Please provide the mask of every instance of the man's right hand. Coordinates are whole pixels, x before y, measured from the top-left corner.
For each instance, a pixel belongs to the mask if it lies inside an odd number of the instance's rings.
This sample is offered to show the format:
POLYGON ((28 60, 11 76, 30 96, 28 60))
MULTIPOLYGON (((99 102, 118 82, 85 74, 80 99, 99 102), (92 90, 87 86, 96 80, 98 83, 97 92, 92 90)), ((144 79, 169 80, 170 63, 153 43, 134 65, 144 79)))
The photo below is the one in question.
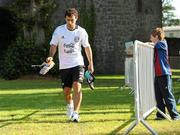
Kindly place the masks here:
POLYGON ((46 60, 46 61, 49 65, 53 60, 53 57, 47 57, 46 60))

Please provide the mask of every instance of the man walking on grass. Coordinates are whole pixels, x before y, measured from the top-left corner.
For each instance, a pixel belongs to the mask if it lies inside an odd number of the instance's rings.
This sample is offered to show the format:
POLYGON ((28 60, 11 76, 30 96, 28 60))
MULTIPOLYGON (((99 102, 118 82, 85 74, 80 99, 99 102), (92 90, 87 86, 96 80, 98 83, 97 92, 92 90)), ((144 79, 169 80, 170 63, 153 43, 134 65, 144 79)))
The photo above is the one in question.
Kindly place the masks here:
POLYGON ((88 39, 88 35, 85 29, 75 24, 78 18, 78 13, 76 9, 75 8, 71 8, 66 10, 65 14, 65 18, 66 24, 57 27, 54 32, 51 39, 50 44, 49 56, 46 60, 47 62, 51 62, 52 61, 58 47, 58 49, 60 74, 62 82, 62 86, 64 91, 65 98, 67 103, 67 117, 73 121, 74 122, 79 122, 79 111, 82 99, 82 97, 81 86, 83 81, 84 75, 84 62, 83 57, 81 53, 81 46, 83 46, 89 63, 88 68, 88 69, 92 74, 94 71, 92 53, 92 52, 88 39), (71 92, 73 88, 73 94, 72 96, 71 92))

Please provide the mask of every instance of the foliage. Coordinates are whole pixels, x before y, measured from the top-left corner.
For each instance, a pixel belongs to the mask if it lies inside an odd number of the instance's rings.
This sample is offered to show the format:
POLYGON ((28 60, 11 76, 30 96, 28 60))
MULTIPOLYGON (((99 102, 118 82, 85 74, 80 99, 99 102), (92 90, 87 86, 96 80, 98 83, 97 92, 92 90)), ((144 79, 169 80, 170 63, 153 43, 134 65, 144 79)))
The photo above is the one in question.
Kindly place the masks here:
MULTIPOLYGON (((50 18, 53 12, 56 7, 55 1, 53 0, 25 0, 27 1, 21 0, 17 0, 8 8, 12 8, 12 9, 17 15, 19 19, 20 17, 22 29, 23 34, 25 32, 29 32, 32 36, 34 33, 34 29, 36 26, 40 28, 43 28, 45 32, 47 38, 48 35, 49 37, 51 25, 50 18)), ((33 38, 31 37, 33 36, 29 37, 27 38, 33 38)), ((38 35, 38 33, 35 33, 36 34, 38 35)), ((27 35, 22 35, 25 36, 27 35)), ((37 38, 36 40, 38 40, 37 38)))
POLYGON ((174 13, 175 8, 171 5, 171 2, 174 0, 162 0, 163 15, 162 20, 163 26, 169 26, 176 25, 180 25, 180 19, 177 18, 174 13))
POLYGON ((16 14, 15 14, 10 10, 6 8, 0 7, 0 17, 1 15, 0 24, 1 25, 0 32, 0 39, 1 43, 0 50, 0 57, 2 53, 2 52, 7 49, 9 44, 14 40, 15 40, 18 30, 18 28, 19 28, 17 24, 18 20, 16 16, 16 14))
MULTIPOLYGON (((96 49, 94 44, 94 40, 95 26, 96 28, 95 23, 95 13, 93 0, 91 0, 89 8, 85 5, 87 4, 86 1, 79 1, 79 5, 81 5, 80 8, 80 25, 85 28, 87 32, 89 37, 89 41, 91 45, 93 53, 94 60, 96 57, 96 49)), ((85 58, 85 63, 87 63, 87 61, 85 58)), ((85 57, 84 51, 83 54, 85 57)))
POLYGON ((8 11, 16 17, 16 21, 13 21, 12 25, 17 29, 15 34, 13 34, 13 31, 9 33, 11 33, 14 37, 10 39, 15 41, 11 43, 9 41, 8 44, 7 51, 3 50, 4 54, 2 56, 3 59, 5 59, 0 66, 1 70, 0 71, 0 75, 6 79, 15 79, 21 76, 22 75, 27 74, 32 72, 32 69, 30 68, 30 64, 33 63, 39 64, 43 62, 48 53, 49 46, 46 44, 49 44, 49 38, 51 34, 52 26, 50 22, 50 18, 49 18, 52 14, 56 6, 54 0, 15 0, 11 5, 7 7, 7 11, 8 11), (38 32, 41 31, 41 33, 38 32))
MULTIPOLYGON (((11 9, 7 9, 6 7, 0 7, 0 17, 1 15, 0 24, 0 39, 1 43, 0 48, 0 54, 1 60, 0 58, 0 63, 3 63, 4 62, 4 58, 3 58, 5 53, 10 45, 16 38, 17 34, 19 31, 19 26, 16 24, 20 21, 17 18, 16 13, 15 15, 12 11, 11 13, 11 9)), ((2 71, 2 64, 0 64, 0 75, 2 71)))
POLYGON ((2 62, 3 66, 2 73, 1 73, 3 78, 8 79, 16 79, 20 77, 21 75, 26 74, 32 72, 31 64, 34 63, 38 63, 36 64, 42 63, 42 62, 45 58, 42 57, 45 56, 46 56, 47 52, 45 47, 36 45, 34 40, 27 40, 20 37, 18 37, 16 41, 9 47, 5 54, 5 58, 3 64, 2 62))
POLYGON ((91 44, 93 44, 94 35, 95 29, 95 14, 93 2, 92 1, 89 10, 86 6, 85 7, 86 3, 82 3, 82 6, 80 8, 80 23, 87 31, 90 38, 90 40, 89 38, 91 44))

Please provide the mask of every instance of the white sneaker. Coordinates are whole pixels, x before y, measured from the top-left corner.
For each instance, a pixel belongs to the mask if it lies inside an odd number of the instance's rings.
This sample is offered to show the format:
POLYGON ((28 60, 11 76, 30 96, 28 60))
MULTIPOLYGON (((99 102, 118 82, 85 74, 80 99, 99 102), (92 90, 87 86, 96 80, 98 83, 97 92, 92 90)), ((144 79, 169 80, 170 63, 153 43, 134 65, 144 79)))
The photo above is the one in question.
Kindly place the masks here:
POLYGON ((79 122, 80 118, 79 120, 79 116, 77 112, 73 112, 71 120, 74 122, 79 122))
POLYGON ((67 106, 67 110, 66 114, 69 120, 70 118, 71 120, 72 116, 74 109, 73 105, 69 104, 67 106))

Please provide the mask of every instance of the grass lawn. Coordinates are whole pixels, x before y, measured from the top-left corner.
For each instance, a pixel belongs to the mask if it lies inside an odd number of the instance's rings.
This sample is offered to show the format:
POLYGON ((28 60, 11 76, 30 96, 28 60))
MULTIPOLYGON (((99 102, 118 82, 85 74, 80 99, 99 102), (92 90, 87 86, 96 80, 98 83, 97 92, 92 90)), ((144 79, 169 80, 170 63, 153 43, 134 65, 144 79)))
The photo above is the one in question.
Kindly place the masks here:
MULTIPOLYGON (((120 87, 124 85, 124 76, 97 76, 95 84, 96 88, 94 91, 89 89, 86 83, 83 84, 83 99, 81 107, 80 116, 81 120, 80 123, 73 123, 67 120, 65 115, 66 111, 66 106, 63 95, 62 90, 60 87, 60 83, 58 79, 50 79, 40 78, 22 79, 10 81, 0 80, 0 134, 3 135, 94 135, 117 134, 123 134, 133 121, 134 119, 134 96, 129 94, 131 90, 129 89, 121 89, 120 87)), ((166 121, 168 120, 158 121, 154 120, 155 116, 155 111, 148 117, 147 121, 156 132, 160 135, 180 135, 180 121, 172 122, 166 121)), ((130 135, 147 135, 151 134, 141 123, 130 132, 130 135)), ((177 75, 173 82, 175 91, 176 97, 180 96, 180 82, 178 82, 177 75)), ((178 109, 180 112, 180 105, 178 105, 178 109)))

